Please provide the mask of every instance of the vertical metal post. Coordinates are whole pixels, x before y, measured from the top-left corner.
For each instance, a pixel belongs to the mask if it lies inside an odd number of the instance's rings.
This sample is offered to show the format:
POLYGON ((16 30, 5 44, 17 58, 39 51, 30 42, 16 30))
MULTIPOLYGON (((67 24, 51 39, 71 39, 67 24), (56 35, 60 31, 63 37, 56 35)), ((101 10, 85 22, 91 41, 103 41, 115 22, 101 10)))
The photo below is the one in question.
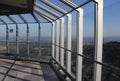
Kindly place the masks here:
POLYGON ((19 31, 18 26, 18 24, 16 24, 16 53, 19 54, 19 44, 18 37, 19 39, 19 34, 18 29, 19 31))
MULTIPOLYGON (((70 50, 71 50, 71 28, 72 24, 71 26, 72 21, 71 23, 72 17, 72 15, 71 14, 67 14, 67 43, 66 41, 67 45, 67 49, 70 50)), ((67 56, 66 54, 67 62, 67 70, 70 74, 71 72, 71 52, 69 51, 67 51, 67 56)))
POLYGON ((9 28, 7 24, 6 25, 6 45, 7 53, 9 53, 9 28))
MULTIPOLYGON (((95 6, 95 60, 96 60, 100 62, 102 62, 102 54, 103 40, 103 0, 94 0, 96 1, 95 6)), ((102 67, 102 66, 96 63, 95 62, 94 71, 94 81, 101 81, 102 67)))
POLYGON ((39 58, 41 55, 41 42, 40 38, 41 34, 41 30, 40 23, 38 23, 38 39, 39 51, 39 58))
MULTIPOLYGON (((60 46, 63 47, 64 47, 64 18, 60 18, 60 46)), ((60 48, 60 60, 61 66, 64 66, 64 49, 62 48, 60 48)))
MULTIPOLYGON (((59 24, 57 19, 56 24, 56 45, 59 45, 59 24)), ((60 47, 56 46, 56 61, 59 62, 59 48, 60 47)))
MULTIPOLYGON (((78 8, 77 11, 77 53, 79 54, 83 54, 83 9, 82 8, 78 8)), ((82 81, 82 61, 83 61, 82 57, 77 55, 76 66, 76 81, 82 81)))
POLYGON ((29 27, 28 23, 26 23, 27 25, 27 39, 26 37, 27 45, 27 54, 29 58, 29 27))
POLYGON ((55 24, 56 23, 52 22, 52 57, 55 58, 55 24))

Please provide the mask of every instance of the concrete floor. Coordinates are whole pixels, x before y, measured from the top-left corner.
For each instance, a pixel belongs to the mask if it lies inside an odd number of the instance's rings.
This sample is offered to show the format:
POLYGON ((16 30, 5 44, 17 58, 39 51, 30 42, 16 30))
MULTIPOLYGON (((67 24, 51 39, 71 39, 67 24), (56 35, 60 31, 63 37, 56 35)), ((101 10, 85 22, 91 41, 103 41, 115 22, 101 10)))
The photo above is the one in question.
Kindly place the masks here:
POLYGON ((41 64, 37 62, 23 61, 17 61, 5 59, 0 59, 0 81, 59 81, 58 77, 56 75, 50 65, 48 64, 41 63, 41 64))

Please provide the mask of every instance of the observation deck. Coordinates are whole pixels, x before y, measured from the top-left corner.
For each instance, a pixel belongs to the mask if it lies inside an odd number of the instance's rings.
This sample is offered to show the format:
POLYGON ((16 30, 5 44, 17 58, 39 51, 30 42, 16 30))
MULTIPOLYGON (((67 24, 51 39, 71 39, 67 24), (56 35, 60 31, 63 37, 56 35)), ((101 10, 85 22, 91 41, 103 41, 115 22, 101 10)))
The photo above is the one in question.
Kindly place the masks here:
POLYGON ((23 0, 1 0, 0 3, 0 17, 0 73, 0 81, 120 81, 120 68, 103 62, 103 33, 104 29, 103 25, 104 15, 103 17, 104 11, 104 4, 105 0, 23 0), (87 26, 93 26, 93 30, 94 36, 91 43, 84 44, 84 26, 84 22, 85 24, 84 18, 87 10, 89 12, 90 9, 92 11, 92 15, 89 20, 93 22, 88 23, 87 26), (77 40, 73 40, 72 35, 74 32, 77 40), (89 5, 89 8, 83 8, 89 5), (42 35, 45 36, 47 37, 42 37, 42 35), (88 25, 91 23, 93 25, 88 25), (86 49, 84 52, 84 47, 86 49), (74 29, 72 28, 77 27, 74 29))

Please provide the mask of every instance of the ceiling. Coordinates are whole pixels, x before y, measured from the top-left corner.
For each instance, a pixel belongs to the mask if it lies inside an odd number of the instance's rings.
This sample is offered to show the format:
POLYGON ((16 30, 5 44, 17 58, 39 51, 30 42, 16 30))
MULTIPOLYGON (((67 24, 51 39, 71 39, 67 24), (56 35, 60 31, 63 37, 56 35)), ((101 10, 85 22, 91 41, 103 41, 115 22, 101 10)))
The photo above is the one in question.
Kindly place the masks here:
POLYGON ((35 22, 40 23, 40 22, 43 23, 50 23, 64 16, 69 13, 86 4, 94 0, 34 0, 36 1, 32 0, 1 0, 0 3, 1 7, 0 5, 0 25, 1 23, 4 24, 9 24, 18 23, 16 24, 23 23, 37 23, 35 22), (12 22, 8 22, 9 19, 12 22))

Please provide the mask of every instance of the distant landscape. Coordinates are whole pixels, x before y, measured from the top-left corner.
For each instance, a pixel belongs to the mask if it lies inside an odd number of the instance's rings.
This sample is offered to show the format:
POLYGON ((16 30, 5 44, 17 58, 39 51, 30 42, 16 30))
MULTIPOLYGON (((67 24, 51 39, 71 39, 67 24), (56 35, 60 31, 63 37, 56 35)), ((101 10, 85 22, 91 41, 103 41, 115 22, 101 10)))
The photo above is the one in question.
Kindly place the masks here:
MULTIPOLYGON (((120 68, 120 59, 119 61, 120 57, 120 38, 112 38, 108 37, 110 38, 106 38, 104 39, 103 50, 103 62, 111 65, 115 67, 116 67, 120 68)), ((83 59, 83 81, 94 81, 92 80, 93 78, 93 69, 94 63, 89 61, 90 60, 83 59)), ((88 56, 94 59, 94 39, 92 38, 84 38, 84 45, 83 54, 88 56)), ((41 37, 41 54, 44 56, 50 56, 51 54, 51 38, 49 37, 41 37)), ((28 40, 30 41, 29 45, 30 53, 30 57, 33 58, 38 58, 39 54, 39 46, 37 42, 38 42, 38 41, 37 37, 32 37, 28 40)), ((103 66, 103 74, 102 74, 103 76, 102 81, 114 81, 120 81, 120 78, 119 76, 117 75, 113 73, 115 72, 111 72, 107 71, 103 66), (116 79, 117 78, 115 77, 119 77, 119 78, 116 79), (106 78, 107 77, 109 78, 106 78)), ((26 57, 27 55, 27 48, 26 50, 27 45, 25 41, 26 41, 24 37, 23 38, 22 40, 21 38, 19 45, 19 49, 21 56, 22 56, 26 57)), ((12 41, 14 42, 9 43, 10 49, 9 47, 10 53, 16 54, 16 47, 15 38, 12 38, 11 42, 12 41)), ((75 73, 76 73, 76 55, 74 54, 72 54, 72 72, 75 73)), ((0 42, 0 53, 6 53, 6 42, 4 41, 5 42, 0 42)), ((76 51, 76 39, 74 39, 76 38, 72 39, 72 50, 75 51, 76 51)), ((5 40, 2 38, 0 38, 1 41, 5 40)))

